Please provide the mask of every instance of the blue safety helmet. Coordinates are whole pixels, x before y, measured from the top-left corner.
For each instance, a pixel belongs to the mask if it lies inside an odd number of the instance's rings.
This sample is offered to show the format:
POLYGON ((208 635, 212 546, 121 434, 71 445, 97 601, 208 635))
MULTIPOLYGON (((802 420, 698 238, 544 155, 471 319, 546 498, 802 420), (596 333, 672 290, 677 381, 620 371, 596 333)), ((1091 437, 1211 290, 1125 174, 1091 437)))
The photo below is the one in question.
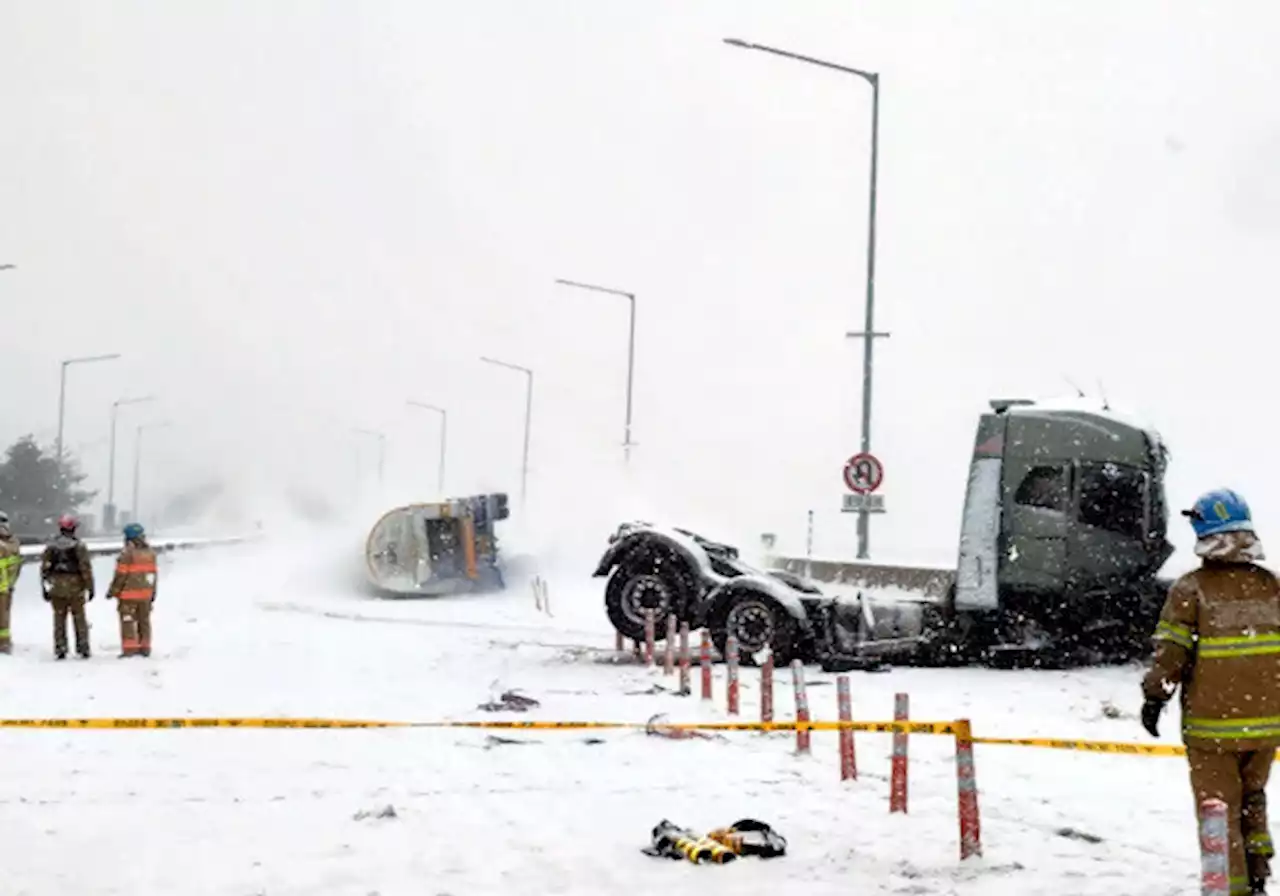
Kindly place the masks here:
POLYGON ((1221 533, 1237 531, 1253 532, 1254 528, 1249 507, 1244 498, 1234 491, 1227 489, 1218 489, 1204 494, 1198 498, 1191 509, 1182 511, 1182 515, 1190 518, 1192 526, 1198 539, 1221 533))
POLYGON ((136 540, 142 538, 145 533, 143 526, 138 523, 131 523, 124 526, 123 533, 126 540, 136 540))

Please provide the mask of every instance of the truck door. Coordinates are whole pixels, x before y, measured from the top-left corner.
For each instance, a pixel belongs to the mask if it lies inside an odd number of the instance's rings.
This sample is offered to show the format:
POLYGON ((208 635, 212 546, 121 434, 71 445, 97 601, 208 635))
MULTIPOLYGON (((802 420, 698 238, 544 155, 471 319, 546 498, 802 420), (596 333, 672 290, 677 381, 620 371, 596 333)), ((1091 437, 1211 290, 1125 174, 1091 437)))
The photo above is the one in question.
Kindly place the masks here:
POLYGON ((1078 463, 1075 502, 1075 520, 1072 529, 1072 558, 1075 576, 1081 586, 1104 587, 1129 581, 1151 564, 1152 547, 1150 541, 1153 506, 1151 476, 1138 467, 1106 461, 1084 461, 1078 463))
POLYGON ((1068 573, 1068 550, 1071 527, 1071 464, 1058 462, 1018 461, 1019 473, 1006 513, 1005 536, 1005 580, 1013 587, 1030 590, 1055 590, 1061 587, 1068 573))

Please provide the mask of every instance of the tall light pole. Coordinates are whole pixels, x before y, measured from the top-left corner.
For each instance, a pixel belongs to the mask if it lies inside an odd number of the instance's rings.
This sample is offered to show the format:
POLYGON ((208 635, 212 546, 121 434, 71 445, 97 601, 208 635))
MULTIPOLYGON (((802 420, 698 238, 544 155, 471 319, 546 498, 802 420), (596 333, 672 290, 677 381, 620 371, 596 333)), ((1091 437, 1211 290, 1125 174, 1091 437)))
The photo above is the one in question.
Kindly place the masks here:
POLYGON ((135 451, 133 479, 132 506, 131 511, 133 518, 132 522, 140 522, 142 517, 139 504, 142 436, 145 430, 167 428, 171 425, 169 421, 138 425, 136 430, 135 451))
POLYGON ((116 463, 117 427, 119 408, 123 406, 150 402, 155 400, 153 395, 140 397, 120 399, 112 403, 111 418, 109 460, 108 492, 107 503, 104 513, 103 526, 107 529, 114 527, 116 510, 114 498, 115 467, 116 463))
POLYGON ((66 379, 68 367, 75 364, 91 363, 118 359, 122 356, 118 353, 65 359, 61 363, 60 386, 58 420, 58 427, 56 441, 56 458, 60 465, 63 458, 63 442, 65 411, 66 379))
POLYGON ((440 498, 444 496, 445 468, 445 462, 447 446, 447 411, 440 407, 425 403, 412 400, 408 400, 407 405, 417 408, 438 412, 441 416, 439 456, 438 465, 438 490, 440 498))
POLYGON ((355 428, 354 433, 368 436, 376 438, 379 443, 379 451, 377 472, 379 487, 383 484, 385 460, 386 448, 386 436, 382 432, 365 429, 355 428))
POLYGON ((630 308, 630 320, 629 327, 624 440, 624 461, 629 463, 631 448, 633 444, 631 437, 632 431, 633 385, 635 343, 636 297, 634 293, 598 285, 557 278, 556 283, 561 285, 619 296, 628 299, 630 308))
MULTIPOLYGON (((846 333, 846 338, 863 338, 862 406, 861 421, 861 453, 870 452, 873 366, 873 344, 875 339, 889 336, 889 332, 877 332, 874 328, 874 318, 878 145, 879 74, 842 65, 776 48, 727 37, 723 42, 737 48, 759 51, 855 76, 867 82, 872 88, 870 178, 869 182, 868 237, 866 256, 865 298, 865 315, 863 331, 846 333)), ((858 512, 858 558, 863 559, 869 557, 869 512, 864 508, 858 512)))
POLYGON ((529 468, 529 457, 531 418, 533 387, 533 371, 528 368, 507 362, 482 356, 481 361, 524 373, 527 377, 526 402, 522 463, 521 492, 521 502, 523 507, 527 498, 527 480, 529 468))

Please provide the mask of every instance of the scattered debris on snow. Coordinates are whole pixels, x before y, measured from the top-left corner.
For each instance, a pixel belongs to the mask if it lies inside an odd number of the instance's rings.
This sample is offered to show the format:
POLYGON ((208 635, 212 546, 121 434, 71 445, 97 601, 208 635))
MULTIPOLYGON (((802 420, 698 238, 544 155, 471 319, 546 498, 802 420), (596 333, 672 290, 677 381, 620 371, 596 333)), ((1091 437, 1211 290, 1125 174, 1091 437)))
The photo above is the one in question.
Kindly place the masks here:
POLYGON ((712 732, 705 732, 696 730, 674 728, 662 721, 667 718, 666 714, 656 714, 647 721, 645 730, 646 735, 663 737, 676 740, 696 739, 713 740, 726 740, 725 736, 712 732))
POLYGON ((388 804, 377 810, 361 810, 354 815, 353 819, 358 821, 372 819, 393 819, 399 817, 393 805, 388 804))
POLYGON ((1101 711, 1102 717, 1112 720, 1129 719, 1136 719, 1136 713, 1120 708, 1111 701, 1107 700, 1102 702, 1101 711))
POLYGON ((667 694, 680 694, 679 690, 665 687, 659 683, 655 683, 647 689, 623 692, 629 696, 643 696, 667 694))
POLYGON ((508 711, 513 712, 525 712, 529 709, 539 707, 541 702, 523 695, 514 689, 503 692, 498 699, 486 703, 480 704, 477 708, 483 711, 494 712, 508 711))
POLYGON ((1062 837, 1094 844, 1098 844, 1104 842, 1102 837, 1070 827, 1064 827, 1056 830, 1055 834, 1062 837))

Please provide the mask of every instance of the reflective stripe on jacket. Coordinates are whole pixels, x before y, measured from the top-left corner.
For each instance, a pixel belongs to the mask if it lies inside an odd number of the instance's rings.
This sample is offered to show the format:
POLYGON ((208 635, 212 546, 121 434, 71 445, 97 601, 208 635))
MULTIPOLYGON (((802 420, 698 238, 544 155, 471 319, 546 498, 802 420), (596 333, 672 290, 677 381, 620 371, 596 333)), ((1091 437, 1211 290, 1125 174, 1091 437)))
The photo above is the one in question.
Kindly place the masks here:
POLYGON ((127 601, 144 601, 154 599, 157 585, 157 565, 155 552, 143 542, 128 543, 117 559, 115 574, 108 592, 108 596, 127 601))
POLYGON ((15 539, 3 537, 0 541, 0 593, 7 593, 12 591, 19 577, 23 561, 20 551, 20 543, 15 539))

